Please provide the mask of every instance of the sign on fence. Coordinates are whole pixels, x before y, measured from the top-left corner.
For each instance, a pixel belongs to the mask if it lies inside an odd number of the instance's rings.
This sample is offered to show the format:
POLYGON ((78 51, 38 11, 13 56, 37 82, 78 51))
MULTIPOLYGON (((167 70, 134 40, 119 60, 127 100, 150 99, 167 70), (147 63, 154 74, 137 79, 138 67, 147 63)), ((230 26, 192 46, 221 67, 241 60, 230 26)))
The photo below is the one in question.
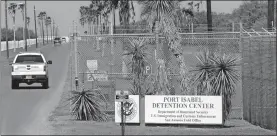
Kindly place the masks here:
POLYGON ((128 91, 120 90, 116 90, 116 92, 115 101, 120 102, 121 102, 125 101, 129 99, 128 91))
POLYGON ((95 70, 94 71, 92 74, 91 71, 87 71, 88 75, 87 73, 87 81, 94 81, 94 79, 98 81, 108 81, 108 75, 106 71, 102 71, 101 69, 101 71, 95 70))
POLYGON ((90 71, 94 71, 98 69, 98 61, 96 60, 87 60, 87 66, 90 71))
POLYGON ((176 95, 176 96, 169 95, 151 96, 147 95, 145 98, 145 123, 152 124, 194 124, 217 125, 222 125, 222 96, 180 96, 176 95))
POLYGON ((150 63, 146 62, 145 71, 146 74, 152 74, 152 65, 150 63))
MULTIPOLYGON (((124 102, 123 103, 123 114, 125 117, 125 123, 139 123, 139 112, 140 114, 139 107, 139 95, 129 95, 129 99, 124 102)), ((121 123, 121 102, 115 101, 115 122, 117 123, 121 123)))

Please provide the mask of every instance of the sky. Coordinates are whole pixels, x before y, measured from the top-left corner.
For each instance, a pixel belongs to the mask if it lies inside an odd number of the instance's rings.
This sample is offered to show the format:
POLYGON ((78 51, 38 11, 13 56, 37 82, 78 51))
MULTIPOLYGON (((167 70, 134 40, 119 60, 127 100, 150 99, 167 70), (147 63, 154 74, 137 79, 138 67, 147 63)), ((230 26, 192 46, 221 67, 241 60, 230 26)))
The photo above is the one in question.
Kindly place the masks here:
MULTIPOLYGON (((86 6, 90 4, 90 1, 54 1, 56 0, 46 1, 39 0, 33 1, 34 0, 31 1, 27 1, 27 14, 31 19, 30 25, 30 29, 34 30, 35 26, 34 25, 34 5, 36 9, 36 15, 38 15, 40 11, 44 11, 48 14, 47 15, 51 17, 59 27, 59 31, 61 35, 66 36, 67 36, 69 32, 72 25, 73 20, 79 21, 79 7, 82 6, 86 6)), ((238 8, 242 1, 217 1, 219 0, 214 1, 212 0, 212 11, 215 12, 227 13, 231 13, 233 9, 238 8)), ((5 27, 5 14, 4 10, 5 6, 5 2, 3 1, 2 0, 1 7, 1 14, 0 12, 1 18, 1 28, 5 27)), ((22 13, 18 10, 16 14, 16 26, 23 26, 23 20, 22 13)), ((136 12, 135 20, 139 20, 140 16, 141 6, 139 5, 135 2, 135 14, 136 12)), ((8 14, 8 28, 12 28, 13 24, 12 23, 12 19, 11 15, 8 14)), ((17 0, 15 1, 8 0, 8 5, 13 2, 16 3, 24 3, 24 1, 17 0)), ((204 0, 203 3, 200 7, 200 10, 206 10, 206 4, 204 0)), ((118 18, 118 14, 116 14, 116 24, 118 24, 119 23, 118 18)), ((80 25, 78 28, 82 29, 81 28, 80 25)), ((37 34, 40 34, 39 30, 37 34)), ((38 23, 37 26, 38 28, 38 23)))

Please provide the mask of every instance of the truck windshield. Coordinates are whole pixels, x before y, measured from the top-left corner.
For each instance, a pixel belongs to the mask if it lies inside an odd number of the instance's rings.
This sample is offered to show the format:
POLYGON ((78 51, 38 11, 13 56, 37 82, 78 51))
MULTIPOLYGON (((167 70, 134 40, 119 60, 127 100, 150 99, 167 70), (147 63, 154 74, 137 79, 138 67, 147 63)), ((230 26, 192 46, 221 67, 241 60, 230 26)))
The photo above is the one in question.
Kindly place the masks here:
POLYGON ((22 63, 29 62, 40 63, 44 63, 44 61, 41 55, 22 55, 18 56, 15 62, 16 63, 22 63))

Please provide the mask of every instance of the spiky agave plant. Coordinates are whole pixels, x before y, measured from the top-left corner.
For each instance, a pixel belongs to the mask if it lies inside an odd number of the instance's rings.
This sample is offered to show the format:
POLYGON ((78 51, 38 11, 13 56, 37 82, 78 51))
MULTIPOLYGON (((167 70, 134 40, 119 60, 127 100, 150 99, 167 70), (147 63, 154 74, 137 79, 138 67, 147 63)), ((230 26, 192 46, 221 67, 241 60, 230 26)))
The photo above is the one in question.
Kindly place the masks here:
POLYGON ((104 112, 103 112, 101 103, 102 105, 105 101, 106 103, 106 98, 99 92, 96 90, 82 90, 81 92, 77 91, 73 91, 71 92, 73 95, 69 100, 73 102, 71 104, 73 105, 72 112, 75 116, 77 120, 83 120, 88 121, 86 120, 101 121, 107 121, 108 117, 104 112))
POLYGON ((240 79, 240 73, 238 68, 240 59, 238 56, 232 55, 227 55, 225 54, 221 55, 217 55, 216 53, 215 57, 211 58, 212 63, 213 61, 214 67, 212 70, 212 81, 211 85, 213 89, 211 90, 210 94, 213 95, 222 95, 223 99, 223 115, 224 123, 226 119, 227 119, 232 107, 232 103, 231 99, 232 97, 235 93, 235 87, 237 83, 240 79))
POLYGON ((224 121, 227 119, 229 114, 232 107, 231 98, 234 95, 235 91, 235 87, 240 77, 239 71, 237 68, 239 65, 240 58, 236 56, 232 55, 227 55, 225 54, 221 55, 213 53, 209 53, 208 51, 204 51, 203 53, 197 56, 199 63, 195 68, 195 70, 193 70, 194 74, 194 78, 193 83, 197 91, 198 96, 199 95, 222 95, 223 99, 223 117, 224 121))
POLYGON ((201 95, 206 94, 212 90, 211 86, 212 72, 212 71, 214 67, 213 63, 210 59, 213 55, 208 50, 204 50, 204 51, 196 56, 197 60, 198 58, 198 64, 194 67, 196 68, 190 71, 194 72, 192 86, 196 87, 195 88, 195 95, 201 95))

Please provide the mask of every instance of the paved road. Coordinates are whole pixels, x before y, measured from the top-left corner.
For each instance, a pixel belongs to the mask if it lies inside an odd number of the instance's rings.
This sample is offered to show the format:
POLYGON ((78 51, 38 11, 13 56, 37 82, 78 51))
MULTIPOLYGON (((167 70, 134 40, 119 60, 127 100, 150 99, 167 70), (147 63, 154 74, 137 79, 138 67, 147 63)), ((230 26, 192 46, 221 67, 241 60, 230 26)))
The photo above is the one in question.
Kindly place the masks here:
POLYGON ((43 116, 47 116, 46 112, 52 112, 50 111, 53 107, 53 102, 55 102, 59 99, 58 97, 61 90, 61 87, 64 83, 66 73, 68 64, 69 52, 69 44, 64 44, 61 46, 54 47, 50 46, 47 46, 40 50, 44 53, 47 60, 52 60, 53 64, 49 66, 50 77, 49 81, 50 87, 49 89, 44 89, 40 88, 40 84, 35 84, 31 86, 27 86, 26 84, 20 84, 21 89, 11 90, 10 67, 5 67, 2 71, 2 81, 0 89, 0 95, 1 99, 0 108, 0 119, 2 119, 1 124, 1 134, 26 134, 26 128, 30 128, 30 125, 37 124, 38 118, 41 118, 43 116), (47 111, 44 110, 47 109, 47 111))

